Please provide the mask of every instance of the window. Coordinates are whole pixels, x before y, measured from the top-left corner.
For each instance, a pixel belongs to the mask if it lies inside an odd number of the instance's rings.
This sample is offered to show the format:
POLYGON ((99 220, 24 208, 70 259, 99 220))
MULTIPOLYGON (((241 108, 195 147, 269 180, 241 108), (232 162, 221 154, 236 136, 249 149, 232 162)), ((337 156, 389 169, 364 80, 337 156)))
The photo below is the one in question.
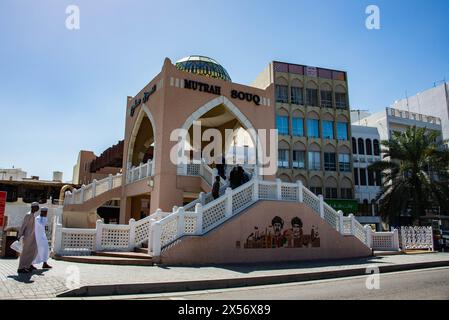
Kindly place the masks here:
POLYGON ((364 147, 364 142, 362 138, 359 138, 358 141, 358 152, 360 155, 364 155, 365 154, 364 147))
POLYGON ((366 174, 366 169, 362 168, 360 168, 360 185, 365 186, 367 185, 366 174))
POLYGON ((345 153, 341 153, 340 155, 339 153, 339 168, 340 172, 349 172, 350 170, 350 155, 345 153))
POLYGON ((327 107, 332 108, 332 91, 321 91, 321 107, 327 107))
POLYGON ((284 103, 288 103, 288 86, 282 85, 277 85, 275 86, 276 96, 276 102, 284 103))
POLYGON ((309 170, 321 170, 321 165, 320 152, 316 152, 310 151, 308 153, 308 166, 309 170))
POLYGON ((283 116, 277 115, 276 118, 276 126, 278 130, 279 135, 288 135, 289 131, 288 120, 288 116, 283 116))
POLYGON ((379 141, 376 139, 373 140, 374 154, 375 156, 379 156, 380 154, 380 152, 379 141))
POLYGON ((374 172, 372 170, 368 169, 367 174, 368 172, 368 185, 370 186, 374 186, 375 184, 374 172))
POLYGON ((357 155, 357 143, 355 138, 352 138, 352 146, 354 156, 356 153, 357 155))
POLYGON ((359 175, 358 168, 354 168, 354 179, 355 185, 359 185, 359 175))
POLYGON ((352 199, 353 197, 352 193, 352 189, 350 188, 341 188, 341 198, 344 199, 352 199))
POLYGON ((320 187, 310 187, 310 191, 314 193, 314 194, 318 196, 318 195, 322 195, 322 188, 320 187))
POLYGON ((376 171, 375 176, 376 185, 379 186, 381 186, 381 173, 380 171, 376 171))
POLYGON ((333 133, 334 122, 332 121, 328 121, 324 120, 326 121, 322 121, 323 133, 323 138, 330 139, 334 139, 334 131, 333 133))
POLYGON ((336 171, 336 153, 324 153, 324 170, 327 171, 336 171))
POLYGON ((344 141, 348 140, 348 127, 347 123, 343 122, 338 122, 337 125, 337 139, 340 140, 344 140, 344 141))
POLYGON ((281 168, 289 168, 289 150, 285 149, 279 149, 278 152, 278 167, 281 168))
POLYGON ((297 87, 291 87, 291 102, 292 104, 301 105, 303 104, 303 88, 297 87))
POLYGON ((319 138, 319 120, 315 119, 308 119, 307 121, 307 125, 308 137, 315 138, 319 138))
POLYGON ((293 168, 298 169, 304 169, 305 167, 305 151, 295 150, 293 152, 293 168))
POLYGON ((325 189, 325 198, 330 199, 336 199, 337 197, 337 188, 327 187, 325 189))
POLYGON ((293 136, 304 136, 304 125, 303 118, 294 117, 292 120, 292 132, 293 136))
POLYGON ((307 105, 312 106, 318 106, 318 90, 316 89, 306 89, 306 91, 307 105))
POLYGON ((335 99, 336 107, 342 109, 346 109, 347 107, 347 102, 346 93, 340 93, 336 92, 335 95, 335 99))
POLYGON ((370 139, 366 139, 365 143, 366 145, 366 154, 368 155, 370 155, 374 154, 372 152, 372 148, 371 141, 370 139))

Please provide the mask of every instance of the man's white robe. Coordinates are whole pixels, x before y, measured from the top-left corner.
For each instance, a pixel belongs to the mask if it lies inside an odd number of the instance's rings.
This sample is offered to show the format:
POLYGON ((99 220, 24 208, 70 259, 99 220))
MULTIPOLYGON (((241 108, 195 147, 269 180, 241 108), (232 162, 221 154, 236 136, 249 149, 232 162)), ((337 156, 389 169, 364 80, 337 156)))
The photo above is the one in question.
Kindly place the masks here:
POLYGON ((37 264, 47 262, 47 261, 49 257, 49 247, 48 242, 45 231, 46 221, 48 219, 44 219, 44 217, 39 216, 35 218, 35 234, 38 251, 37 255, 34 261, 33 260, 33 264, 37 264))

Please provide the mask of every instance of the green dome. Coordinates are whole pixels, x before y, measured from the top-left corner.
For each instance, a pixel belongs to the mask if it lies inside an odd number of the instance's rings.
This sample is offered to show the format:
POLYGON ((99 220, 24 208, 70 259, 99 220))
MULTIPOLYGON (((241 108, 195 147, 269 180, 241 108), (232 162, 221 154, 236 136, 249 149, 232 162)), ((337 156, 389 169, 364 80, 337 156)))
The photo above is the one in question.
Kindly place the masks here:
POLYGON ((202 75, 231 82, 231 78, 225 69, 216 61, 208 57, 196 55, 192 55, 187 57, 186 57, 179 60, 175 63, 175 67, 180 70, 189 72, 195 74, 202 75))

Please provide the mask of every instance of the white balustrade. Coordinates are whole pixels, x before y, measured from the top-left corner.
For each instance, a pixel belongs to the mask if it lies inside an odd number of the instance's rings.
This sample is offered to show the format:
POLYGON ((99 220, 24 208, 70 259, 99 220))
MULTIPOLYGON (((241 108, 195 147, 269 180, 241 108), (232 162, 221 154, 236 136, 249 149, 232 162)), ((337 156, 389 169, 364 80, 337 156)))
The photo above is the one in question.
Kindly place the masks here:
POLYGON ((385 251, 394 250, 399 250, 399 244, 397 240, 396 241, 397 230, 389 232, 371 232, 371 246, 373 250, 385 251))
POLYGON ((78 189, 73 190, 73 192, 68 191, 65 195, 64 205, 75 204, 81 204, 95 197, 100 195, 113 189, 121 186, 122 180, 122 174, 118 174, 114 176, 109 176, 101 180, 95 180, 90 184, 85 186, 85 185, 78 189))
POLYGON ((127 184, 133 183, 144 179, 149 177, 153 175, 153 164, 150 158, 146 163, 142 163, 138 166, 136 167, 132 167, 127 170, 127 176, 126 180, 127 184))
MULTIPOLYGON (((183 207, 174 207, 172 212, 163 212, 159 209, 151 215, 138 221, 130 220, 129 225, 106 225, 99 221, 95 229, 66 229, 56 224, 54 249, 59 255, 68 252, 73 252, 72 248, 79 248, 82 253, 95 250, 130 250, 148 241, 149 252, 154 256, 159 256, 163 250, 175 244, 182 237, 186 235, 195 235, 200 236, 212 230, 259 200, 267 200, 301 202, 310 208, 332 227, 343 235, 349 235, 357 237, 361 242, 375 250, 399 250, 398 234, 397 230, 387 233, 373 232, 369 226, 363 227, 351 214, 346 218, 341 211, 336 211, 323 200, 322 196, 317 196, 309 190, 299 181, 295 183, 284 183, 279 180, 273 181, 259 180, 254 174, 252 179, 247 183, 233 190, 224 186, 220 190, 220 198, 214 199, 210 193, 206 194, 201 193, 199 198, 183 207)), ((205 165, 195 164, 186 172, 214 177, 214 172, 205 165)), ((131 168, 128 172, 128 177, 133 177, 137 174, 140 179, 148 173, 151 162, 136 168, 131 168)), ((97 182, 96 187, 98 192, 104 192, 106 186, 115 186, 116 177, 108 177, 107 184, 102 181, 97 182)), ((86 186, 82 189, 87 200, 90 195, 90 186, 86 186)), ((81 191, 75 191, 71 196, 76 198, 81 191)))

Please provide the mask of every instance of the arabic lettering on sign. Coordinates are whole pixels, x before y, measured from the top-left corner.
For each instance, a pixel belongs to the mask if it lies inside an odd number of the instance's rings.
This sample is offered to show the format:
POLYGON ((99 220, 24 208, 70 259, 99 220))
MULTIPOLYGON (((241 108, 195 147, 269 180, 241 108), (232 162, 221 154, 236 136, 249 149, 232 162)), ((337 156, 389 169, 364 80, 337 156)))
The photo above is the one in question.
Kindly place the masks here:
POLYGON ((131 106, 130 113, 131 118, 134 114, 136 108, 142 103, 146 103, 149 99, 149 98, 156 90, 156 85, 153 85, 150 91, 144 92, 143 94, 143 98, 135 99, 133 105, 131 106))

